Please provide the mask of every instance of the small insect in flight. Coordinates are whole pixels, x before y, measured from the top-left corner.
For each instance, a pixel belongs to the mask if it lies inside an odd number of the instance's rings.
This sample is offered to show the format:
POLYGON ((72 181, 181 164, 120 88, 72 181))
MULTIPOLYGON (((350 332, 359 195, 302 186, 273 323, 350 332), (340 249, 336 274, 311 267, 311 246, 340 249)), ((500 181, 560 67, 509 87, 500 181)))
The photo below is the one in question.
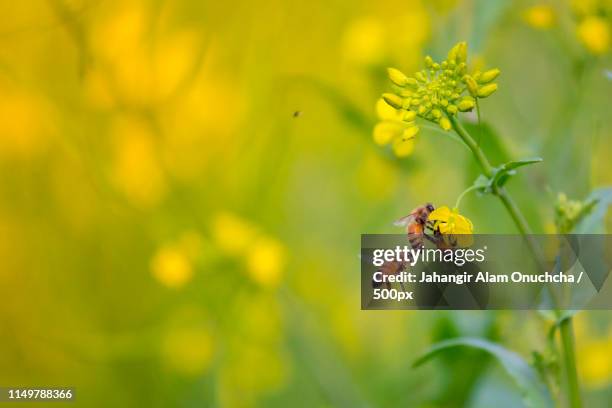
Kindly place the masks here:
POLYGON ((300 116, 302 112, 298 110, 296 110, 297 111, 294 111, 292 116, 294 117, 292 118, 296 118, 300 116))
POLYGON ((413 249, 419 249, 424 247, 424 238, 428 237, 425 233, 426 229, 434 230, 431 221, 428 221, 429 216, 435 209, 431 203, 427 203, 418 207, 417 207, 408 215, 401 218, 393 224, 397 226, 405 226, 408 239, 413 249))

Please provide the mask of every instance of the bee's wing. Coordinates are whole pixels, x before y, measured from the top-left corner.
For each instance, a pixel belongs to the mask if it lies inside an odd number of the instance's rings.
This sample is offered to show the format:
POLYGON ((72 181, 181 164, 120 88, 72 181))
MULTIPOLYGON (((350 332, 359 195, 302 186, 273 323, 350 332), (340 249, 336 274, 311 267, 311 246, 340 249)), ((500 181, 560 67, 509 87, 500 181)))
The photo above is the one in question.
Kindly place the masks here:
POLYGON ((395 226, 401 227, 406 226, 411 223, 414 222, 415 218, 415 214, 410 214, 408 215, 403 217, 395 221, 393 224, 395 226))

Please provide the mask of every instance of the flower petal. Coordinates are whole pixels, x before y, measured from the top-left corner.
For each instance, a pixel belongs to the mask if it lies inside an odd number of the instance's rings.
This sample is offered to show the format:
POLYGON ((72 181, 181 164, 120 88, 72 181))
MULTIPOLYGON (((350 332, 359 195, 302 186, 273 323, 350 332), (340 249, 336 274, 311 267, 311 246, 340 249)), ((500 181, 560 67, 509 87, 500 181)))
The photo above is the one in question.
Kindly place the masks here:
POLYGON ((429 215, 428 220, 436 221, 440 221, 446 223, 450 217, 451 215, 451 211, 447 206, 443 206, 436 209, 429 215))

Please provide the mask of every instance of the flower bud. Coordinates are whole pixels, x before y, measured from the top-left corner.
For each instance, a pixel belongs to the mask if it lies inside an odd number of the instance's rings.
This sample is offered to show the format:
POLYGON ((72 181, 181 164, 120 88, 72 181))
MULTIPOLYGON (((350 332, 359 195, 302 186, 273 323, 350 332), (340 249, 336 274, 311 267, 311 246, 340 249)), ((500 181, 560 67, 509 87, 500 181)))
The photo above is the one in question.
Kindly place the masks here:
POLYGON ((437 119, 441 118, 442 114, 440 110, 438 109, 433 109, 431 112, 432 116, 436 119, 437 119))
POLYGON ((411 87, 414 87, 418 86, 418 81, 416 79, 412 78, 407 78, 407 85, 411 87))
POLYGON ((459 103, 457 106, 459 110, 459 111, 463 112, 470 111, 474 108, 475 104, 474 98, 470 97, 464 97, 459 103))
POLYGON ((420 72, 416 72, 415 75, 416 79, 421 82, 426 82, 427 80, 425 76, 422 72, 418 71, 420 72))
POLYGON ((467 69, 467 66, 465 62, 461 62, 455 69, 455 73, 458 75, 464 75, 467 69))
POLYGON ((474 96, 477 94, 478 90, 478 85, 474 79, 469 75, 464 75, 463 80, 467 87, 471 95, 474 96))
POLYGON ((392 68, 388 68, 387 70, 390 80, 396 85, 400 87, 405 87, 408 83, 408 77, 400 71, 398 69, 392 68))
POLYGON ((411 126, 405 129, 402 134, 402 140, 406 141, 411 139, 415 137, 419 131, 419 127, 415 125, 416 126, 411 126))
POLYGON ((446 110, 449 114, 454 115, 456 114, 458 110, 456 105, 450 104, 446 109, 446 110))
POLYGON ((478 89, 478 91, 477 96, 481 98, 485 98, 489 96, 495 92, 499 86, 495 83, 490 83, 478 89))
POLYGON ((461 42, 457 44, 458 48, 457 53, 457 63, 467 62, 467 53, 468 47, 466 42, 461 42))
POLYGON ((386 103, 395 108, 398 109, 402 108, 402 105, 403 101, 401 97, 395 94, 391 93, 384 93, 382 96, 386 103))
POLYGON ((459 42, 449 51, 448 56, 449 63, 451 64, 454 62, 458 64, 462 62, 467 62, 467 42, 459 42))
POLYGON ((405 112, 403 117, 403 121, 410 122, 415 120, 416 116, 416 112, 409 110, 405 112))
POLYGON ((429 55, 424 58, 425 66, 428 67, 428 68, 433 66, 433 60, 429 55))
POLYGON ((481 74, 479 79, 478 80, 479 83, 485 84, 492 81, 498 77, 500 73, 500 70, 496 68, 489 70, 481 74))
POLYGON ((446 131, 450 130, 452 126, 451 125, 450 121, 447 117, 443 117, 439 119, 439 124, 442 129, 446 131))

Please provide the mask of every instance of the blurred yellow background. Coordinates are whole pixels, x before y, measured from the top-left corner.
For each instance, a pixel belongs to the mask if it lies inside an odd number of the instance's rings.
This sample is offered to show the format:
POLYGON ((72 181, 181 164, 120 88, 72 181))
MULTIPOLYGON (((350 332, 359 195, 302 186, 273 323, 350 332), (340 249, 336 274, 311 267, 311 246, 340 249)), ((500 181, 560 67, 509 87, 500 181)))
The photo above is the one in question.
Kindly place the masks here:
MULTIPOLYGON (((424 201, 450 206, 478 172, 466 150, 434 132, 422 131, 413 155, 400 159, 371 141, 378 98, 388 87, 385 68, 392 65, 410 73, 419 68, 424 54, 440 57, 456 41, 469 41, 471 63, 501 67, 500 91, 482 103, 483 145, 497 161, 539 154, 545 163, 509 184, 537 232, 551 232, 554 198, 559 191, 583 199, 593 188, 612 184, 610 113, 610 29, 612 10, 610 1, 334 1, 204 1, 0 0, 0 386, 74 386, 79 406, 222 406, 452 406, 516 406, 520 394, 498 368, 464 353, 414 371, 412 359, 436 339, 461 335, 482 336, 502 342, 527 357, 547 340, 538 313, 371 312, 359 311, 359 234, 397 232, 390 223, 424 201)), ((577 337, 579 368, 588 406, 606 406, 612 399, 612 332, 609 313, 579 313, 577 337)), ((515 233, 515 228, 494 199, 467 196, 464 211, 474 222, 476 233, 515 233)))

